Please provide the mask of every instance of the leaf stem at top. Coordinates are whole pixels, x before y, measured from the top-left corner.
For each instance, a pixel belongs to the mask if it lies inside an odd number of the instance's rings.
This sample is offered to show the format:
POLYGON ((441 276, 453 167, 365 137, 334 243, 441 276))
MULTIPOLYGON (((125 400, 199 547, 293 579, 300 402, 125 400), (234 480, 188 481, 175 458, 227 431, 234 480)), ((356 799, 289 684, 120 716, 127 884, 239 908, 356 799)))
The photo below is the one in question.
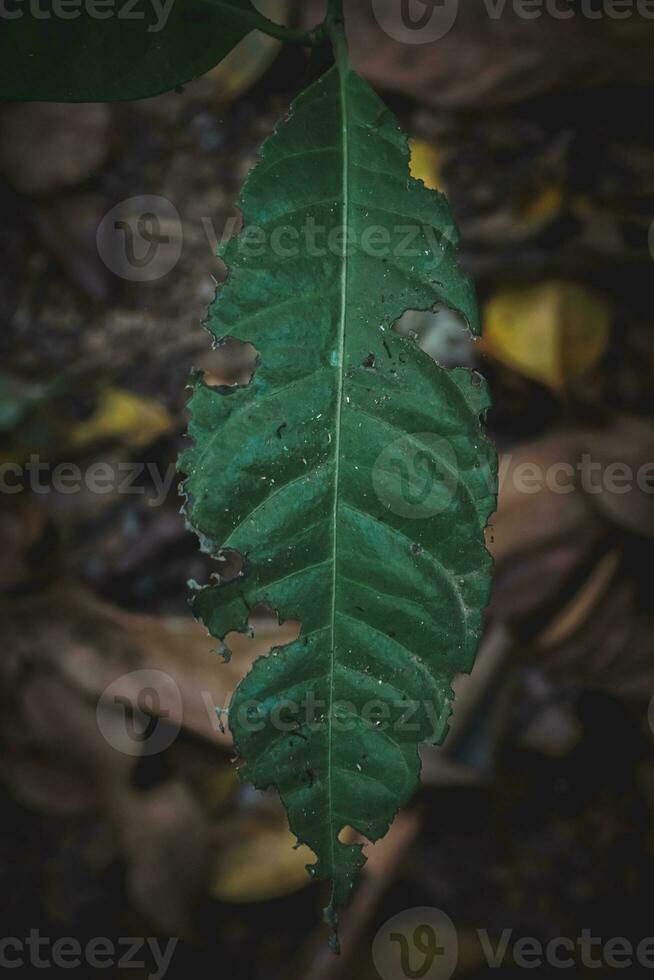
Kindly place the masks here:
POLYGON ((331 42, 335 60, 341 67, 348 66, 348 53, 344 27, 343 0, 328 0, 328 8, 326 17, 323 26, 323 30, 331 42))
POLYGON ((340 24, 344 23, 343 4, 343 0, 328 0, 327 21, 340 24))
POLYGON ((257 11, 252 14, 248 14, 248 18, 252 23, 253 27, 274 38, 291 43, 314 47, 318 47, 324 43, 324 25, 320 25, 310 31, 295 30, 276 23, 257 11))

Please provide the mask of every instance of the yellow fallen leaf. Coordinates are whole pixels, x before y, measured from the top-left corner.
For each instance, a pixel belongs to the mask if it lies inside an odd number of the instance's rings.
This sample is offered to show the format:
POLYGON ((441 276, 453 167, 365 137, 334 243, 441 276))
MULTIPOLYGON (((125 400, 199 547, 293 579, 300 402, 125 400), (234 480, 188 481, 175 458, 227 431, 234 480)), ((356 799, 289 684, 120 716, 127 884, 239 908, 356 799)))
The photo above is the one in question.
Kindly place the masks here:
POLYGON ((416 179, 422 180, 426 187, 440 191, 444 190, 441 172, 443 160, 443 154, 436 148, 423 140, 411 140, 410 144, 411 152, 410 167, 411 175, 416 179))
POLYGON ((220 827, 223 840, 214 870, 211 889, 212 896, 224 902, 236 903, 265 901, 290 894, 307 886, 311 880, 306 871, 306 865, 314 863, 317 856, 305 845, 295 848, 296 838, 280 820, 271 825, 259 817, 245 818, 241 816, 221 821, 220 827))
POLYGON ((70 445, 78 447, 109 439, 119 439, 135 447, 148 445, 169 430, 172 424, 172 419, 166 408, 155 400, 137 395, 122 389, 109 387, 101 390, 96 409, 92 416, 74 427, 69 435, 70 445))
POLYGON ((609 308, 601 296, 586 287, 563 281, 549 281, 533 287, 505 291, 493 296, 486 306, 484 316, 484 336, 481 346, 483 352, 528 377, 554 388, 562 387, 571 378, 582 374, 594 367, 606 350, 610 338, 611 316, 609 308))
POLYGON ((528 201, 520 210, 520 217, 531 225, 544 225, 562 211, 564 200, 563 192, 560 186, 552 184, 544 186, 536 196, 528 201))

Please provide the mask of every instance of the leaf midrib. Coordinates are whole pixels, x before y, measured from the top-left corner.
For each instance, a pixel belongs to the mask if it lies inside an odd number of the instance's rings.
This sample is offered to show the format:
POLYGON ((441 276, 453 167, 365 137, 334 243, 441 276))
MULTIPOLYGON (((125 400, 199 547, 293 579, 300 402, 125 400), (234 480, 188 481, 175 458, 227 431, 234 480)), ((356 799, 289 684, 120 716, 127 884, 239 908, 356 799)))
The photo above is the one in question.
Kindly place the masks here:
MULTIPOLYGON (((349 268, 348 251, 344 240, 341 265, 341 304, 339 324, 337 370, 338 376, 334 449, 335 466, 334 477, 332 579, 331 627, 328 727, 327 737, 328 745, 327 782, 329 830, 332 872, 336 871, 335 848, 335 828, 334 823, 332 771, 333 749, 333 713, 336 658, 336 616, 338 533, 338 509, 340 482, 340 448, 344 379, 344 359, 349 268)), ((347 91, 346 87, 347 73, 343 49, 344 39, 335 36, 335 69, 338 73, 341 114, 342 168, 342 226, 347 229, 349 216, 349 150, 347 124, 347 91)))

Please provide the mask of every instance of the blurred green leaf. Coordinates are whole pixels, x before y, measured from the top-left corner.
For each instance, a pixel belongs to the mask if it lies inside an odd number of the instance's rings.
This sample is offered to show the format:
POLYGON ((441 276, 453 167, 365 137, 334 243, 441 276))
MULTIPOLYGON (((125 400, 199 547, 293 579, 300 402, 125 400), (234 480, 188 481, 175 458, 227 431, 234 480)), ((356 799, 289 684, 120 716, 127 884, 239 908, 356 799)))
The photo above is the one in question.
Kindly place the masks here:
POLYGON ((21 422, 32 408, 46 400, 52 392, 52 386, 36 382, 31 382, 5 372, 0 372, 0 431, 5 432, 9 431, 21 422))
POLYGON ((4 13, 0 36, 0 99, 10 101, 58 101, 69 102, 129 100, 152 96, 177 87, 206 72, 218 63, 254 28, 266 26, 267 22, 249 0, 40 0, 38 11, 32 4, 8 1, 10 13, 4 13))

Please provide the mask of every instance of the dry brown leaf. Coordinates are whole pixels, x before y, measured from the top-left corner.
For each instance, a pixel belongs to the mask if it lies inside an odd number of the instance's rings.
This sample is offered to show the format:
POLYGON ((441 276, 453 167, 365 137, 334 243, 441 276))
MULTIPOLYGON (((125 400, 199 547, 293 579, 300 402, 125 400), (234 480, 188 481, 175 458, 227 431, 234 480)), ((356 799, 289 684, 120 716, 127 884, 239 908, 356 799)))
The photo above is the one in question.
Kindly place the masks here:
POLYGON ((117 846, 108 859, 124 861, 130 901, 146 922, 164 934, 191 936, 194 906, 207 894, 209 872, 218 846, 213 825, 223 818, 236 788, 237 776, 226 750, 231 747, 229 736, 218 731, 214 706, 223 704, 255 652, 277 631, 268 621, 258 641, 241 637, 246 654, 236 651, 231 663, 221 668, 205 630, 192 620, 132 616, 99 601, 81 589, 68 584, 38 596, 26 597, 0 609, 6 650, 0 669, 5 695, 0 727, 2 777, 14 795, 29 806, 65 817, 95 810, 114 832, 117 846), (127 737, 126 703, 141 711, 142 673, 160 696, 148 702, 148 710, 172 737, 160 746, 167 754, 164 768, 152 767, 143 742, 127 737), (143 768, 156 778, 154 787, 142 791, 134 775, 143 768), (97 712, 101 694, 111 683, 113 700, 107 701, 101 719, 97 712), (165 695, 169 687, 178 692, 172 700, 165 695))
POLYGON ((98 194, 77 192, 70 194, 60 195, 35 209, 35 223, 43 243, 67 273, 74 284, 97 302, 106 302, 108 298, 110 275, 97 250, 96 239, 98 227, 108 208, 106 200, 98 194))
POLYGON ((4 106, 0 114, 0 169, 18 191, 29 194, 36 194, 80 184, 100 166, 107 156, 114 142, 113 111, 109 105, 97 103, 63 104, 59 103, 31 103, 4 106))
POLYGON ((490 546, 494 559, 499 563, 558 539, 565 539, 582 528, 595 523, 587 500, 576 486, 576 480, 573 475, 573 492, 563 493, 558 490, 559 475, 554 479, 553 467, 565 466, 575 468, 577 461, 575 437, 568 434, 559 434, 519 446, 504 454, 500 461, 500 491, 497 512, 492 520, 492 538, 490 546))
POLYGON ((0 591, 8 590, 26 581, 30 574, 29 551, 37 542, 43 531, 45 523, 44 513, 29 502, 24 496, 17 497, 9 496, 3 502, 3 508, 0 512, 0 591))
POLYGON ((593 569, 588 579, 573 598, 549 623, 536 642, 538 648, 545 651, 562 643, 583 626, 593 614, 597 605, 605 595, 614 579, 615 573, 619 563, 620 555, 617 549, 604 556, 593 569))
POLYGON ((575 468, 577 460, 574 436, 560 434, 522 445, 505 454, 500 460, 500 489, 497 511, 493 518, 489 538, 489 548, 496 561, 491 608, 493 615, 508 621, 520 620, 531 615, 552 601, 581 564, 590 558, 605 533, 604 526, 573 478, 572 493, 558 493, 558 479, 551 479, 554 469, 562 466, 575 468))
POLYGON ((582 431, 578 439, 580 453, 587 455, 596 472, 588 484, 593 490, 591 496, 593 506, 609 521, 633 533, 650 538, 654 536, 654 426, 649 419, 622 416, 616 419, 609 428, 582 431))
POLYGON ((610 428, 572 431, 563 436, 551 436, 513 450, 503 459, 499 505, 493 525, 493 549, 497 560, 491 616, 511 625, 540 664, 550 673, 629 697, 651 697, 654 624, 641 573, 651 560, 647 538, 652 536, 654 495, 638 483, 639 468, 650 465, 652 425, 641 419, 618 418, 610 428), (620 477, 626 489, 616 493, 610 479, 620 477), (536 492, 527 492, 521 467, 527 465, 527 482, 536 492), (610 467, 616 463, 629 468, 612 474, 610 467), (569 468, 561 482, 561 466, 569 468), (598 468, 590 474, 588 464, 598 468))
POLYGON ((210 870, 212 846, 209 820, 193 798, 185 785, 177 781, 169 781, 146 792, 124 792, 113 797, 111 811, 120 836, 121 849, 127 863, 128 887, 132 901, 145 920, 153 925, 162 935, 176 935, 187 939, 193 935, 193 914, 201 898, 206 894, 210 870))
POLYGON ((591 614, 557 645, 545 651, 536 646, 532 654, 552 675, 610 692, 612 696, 649 701, 654 689, 654 619, 650 608, 643 604, 632 576, 622 562, 609 588, 594 606, 591 614))

